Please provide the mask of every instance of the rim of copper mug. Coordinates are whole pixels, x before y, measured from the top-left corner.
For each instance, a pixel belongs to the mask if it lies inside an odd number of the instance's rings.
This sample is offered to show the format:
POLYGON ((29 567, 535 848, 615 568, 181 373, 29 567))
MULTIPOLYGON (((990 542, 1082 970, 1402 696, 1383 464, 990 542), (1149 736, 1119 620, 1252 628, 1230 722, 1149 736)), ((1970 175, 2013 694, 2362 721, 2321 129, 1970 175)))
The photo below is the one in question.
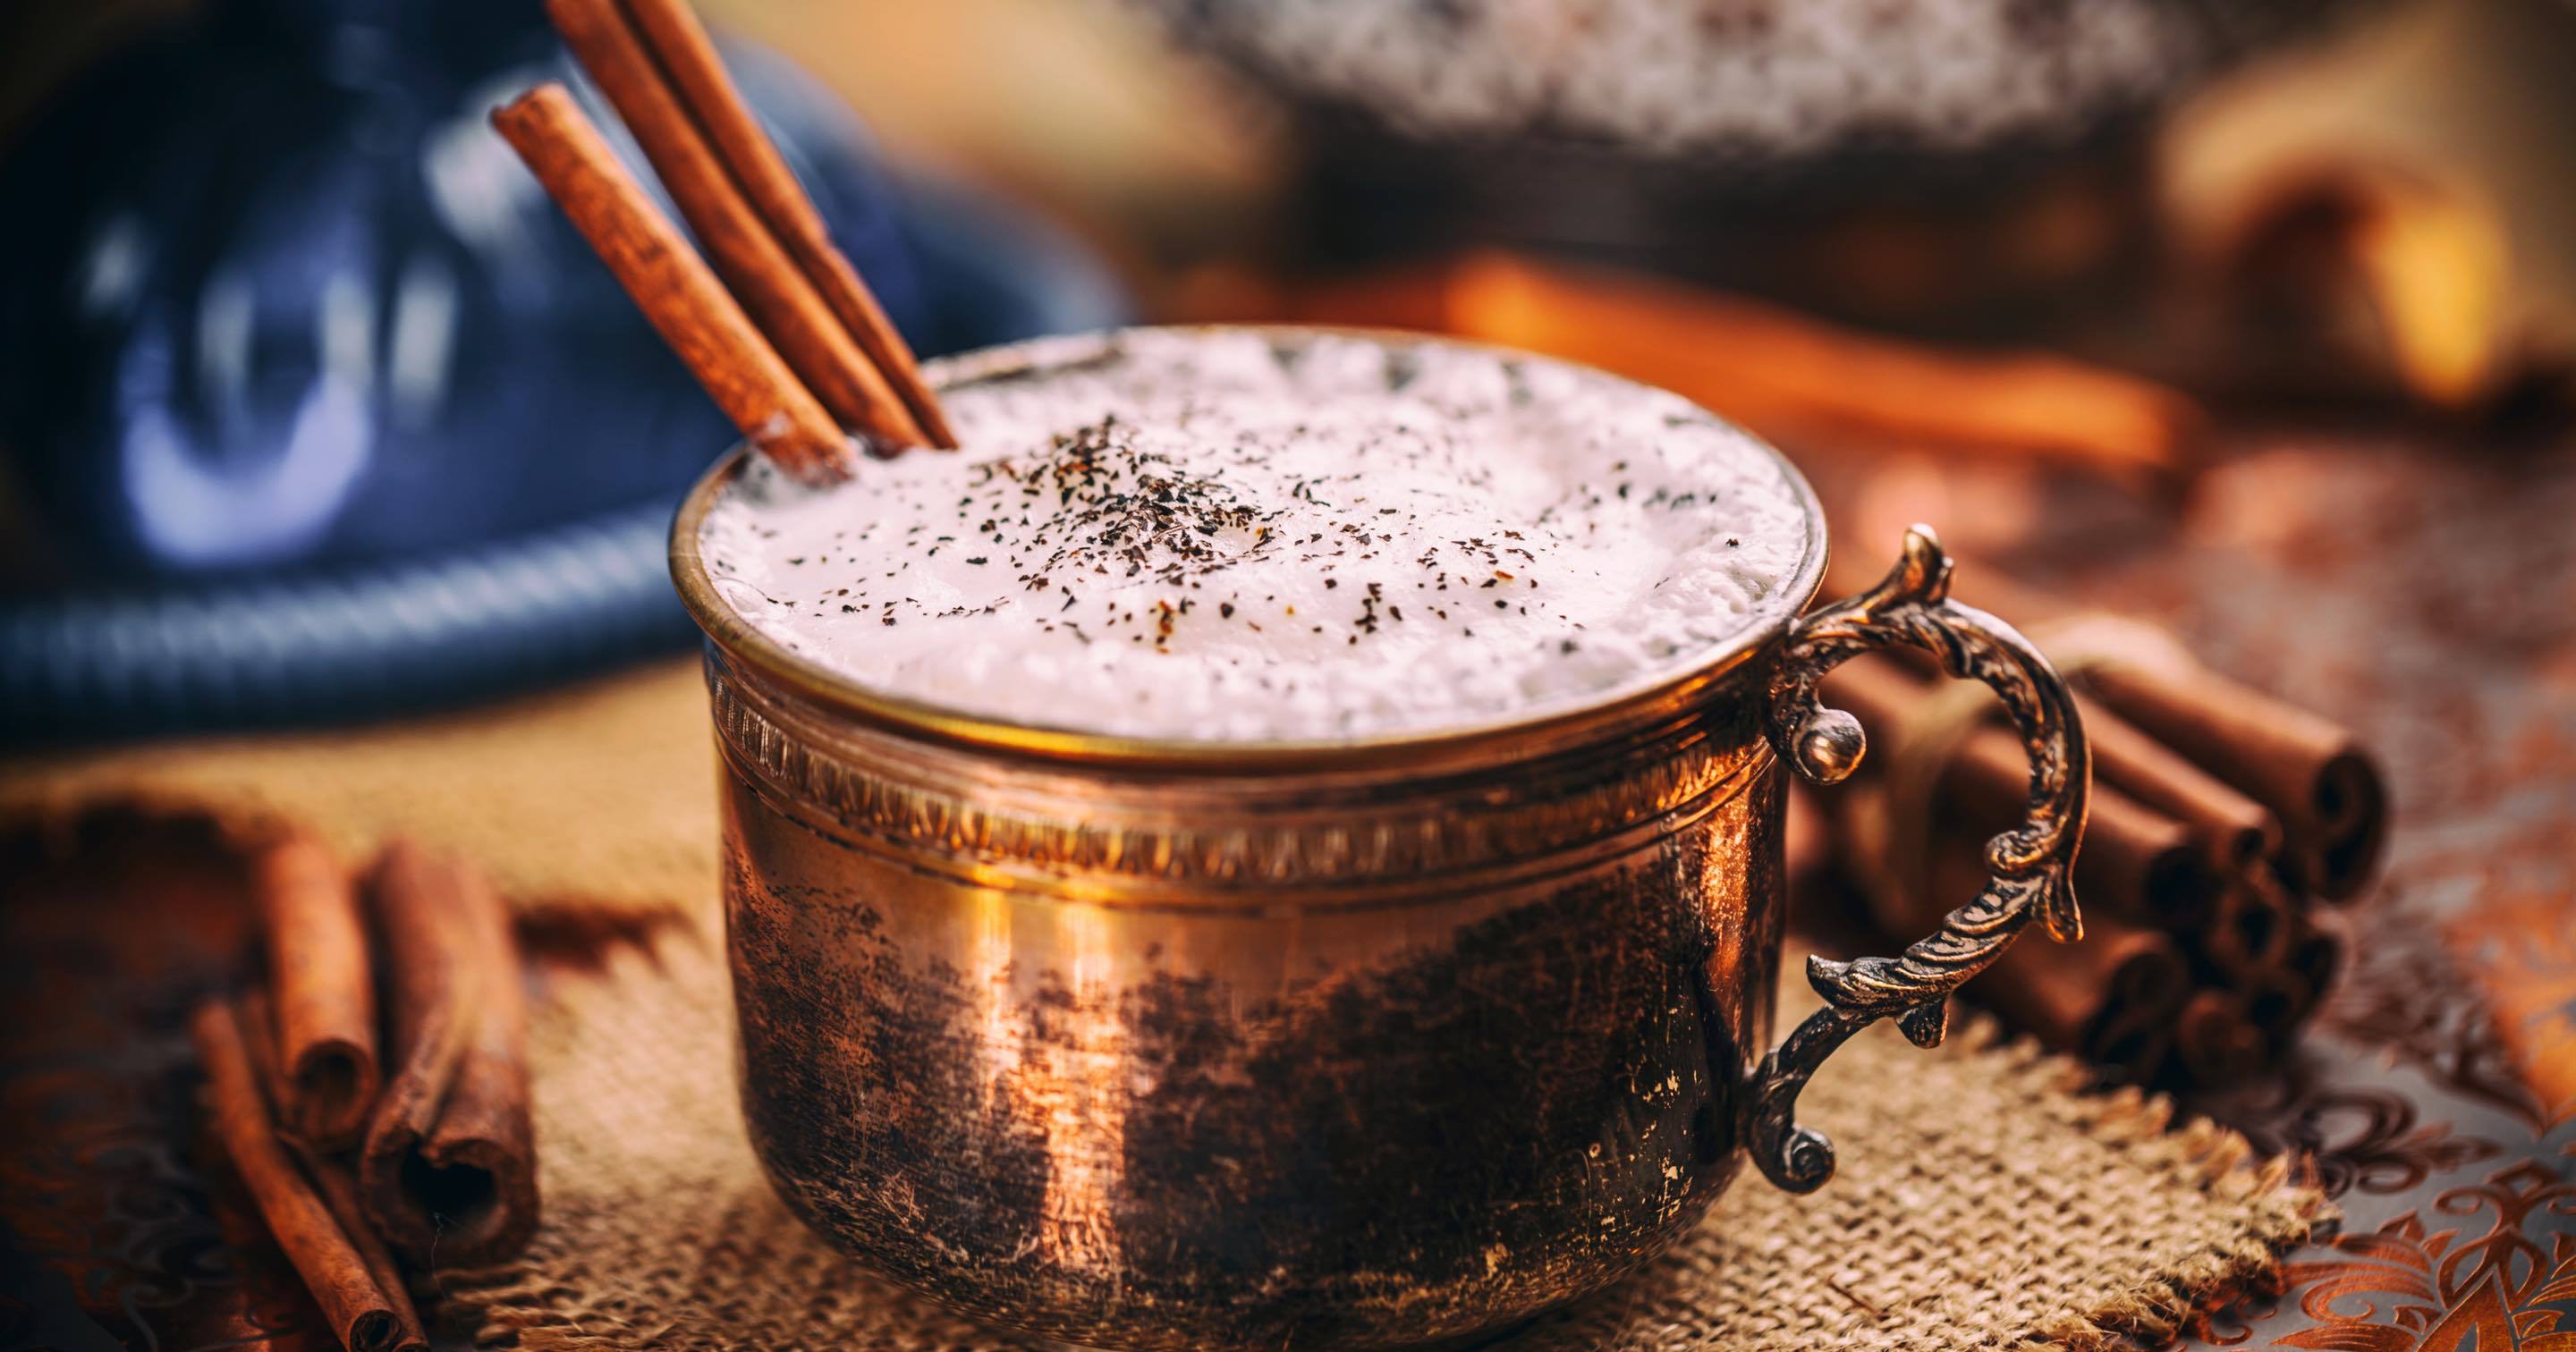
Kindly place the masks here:
MULTIPOLYGON (((718 593, 698 547, 701 524, 724 485, 740 472, 748 457, 741 444, 728 451, 693 486, 676 514, 670 537, 670 570, 680 598, 703 633, 732 661, 747 664, 811 702, 882 729, 973 749, 1064 762, 1178 770, 1244 772, 1378 768, 1420 760, 1472 755, 1489 744, 1523 755, 1538 747, 1581 743, 1693 707, 1779 637, 1821 587, 1830 548, 1821 502, 1803 474, 1776 446, 1712 412, 1712 416, 1770 454, 1800 500, 1808 545, 1782 592, 1790 602, 1768 618, 1677 664, 1646 672, 1619 685, 1507 715, 1426 729, 1343 738, 1224 741, 1115 735, 1009 720, 877 690, 785 648, 757 631, 718 593)), ((937 390, 1066 365, 1139 331, 1358 337, 1385 344, 1480 349, 1598 373, 1639 388, 1657 388, 1586 364, 1493 344, 1424 333, 1355 326, 1246 323, 1130 327, 1042 337, 970 351, 924 363, 924 375, 937 390)))

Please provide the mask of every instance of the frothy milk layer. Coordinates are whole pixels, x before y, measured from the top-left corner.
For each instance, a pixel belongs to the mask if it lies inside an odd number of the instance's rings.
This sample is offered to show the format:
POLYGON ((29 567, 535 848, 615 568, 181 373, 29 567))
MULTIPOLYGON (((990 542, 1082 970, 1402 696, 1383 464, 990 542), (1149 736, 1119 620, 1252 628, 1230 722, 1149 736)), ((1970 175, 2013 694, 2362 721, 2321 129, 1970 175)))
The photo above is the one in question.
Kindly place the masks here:
POLYGON ((1546 360, 1443 345, 1324 336, 1143 330, 1032 345, 1043 373, 952 384, 942 399, 964 448, 865 463, 855 483, 809 491, 754 463, 704 517, 700 544, 719 593, 761 634, 870 689, 1006 722, 1136 737, 1245 742, 1429 732, 1573 702, 1674 669, 1802 602, 1788 591, 1811 546, 1801 489, 1774 453, 1677 396, 1546 360))

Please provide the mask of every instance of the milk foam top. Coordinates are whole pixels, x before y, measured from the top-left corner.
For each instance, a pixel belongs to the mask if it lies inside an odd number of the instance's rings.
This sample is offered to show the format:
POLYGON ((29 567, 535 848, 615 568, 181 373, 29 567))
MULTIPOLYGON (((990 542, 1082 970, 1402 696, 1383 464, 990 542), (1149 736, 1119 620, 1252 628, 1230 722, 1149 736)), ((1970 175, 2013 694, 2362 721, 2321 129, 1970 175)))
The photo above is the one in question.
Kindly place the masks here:
POLYGON ((1813 541, 1802 486, 1774 452, 1677 396, 1539 358, 1427 342, 1249 331, 1137 330, 1031 344, 1040 373, 958 381, 941 398, 964 447, 866 462, 854 483, 811 491, 755 462, 724 490, 701 523, 700 548, 719 594, 763 636, 871 690, 1003 722, 1150 739, 1267 743, 1426 733, 1574 704, 1691 663, 1804 602, 1792 592, 1813 541))

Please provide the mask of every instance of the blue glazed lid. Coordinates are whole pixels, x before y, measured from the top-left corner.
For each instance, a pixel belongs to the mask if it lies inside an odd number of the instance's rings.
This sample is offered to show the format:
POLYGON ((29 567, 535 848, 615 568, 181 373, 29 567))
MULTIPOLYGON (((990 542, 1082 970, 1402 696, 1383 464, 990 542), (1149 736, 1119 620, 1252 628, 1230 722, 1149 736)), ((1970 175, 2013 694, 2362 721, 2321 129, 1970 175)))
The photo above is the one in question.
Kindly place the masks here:
MULTIPOLYGON (((218 0, 196 21, 89 73, 0 161, 0 198, 63 204, 49 213, 0 213, 0 250, 28 263, 0 296, 0 745, 351 718, 490 695, 687 643, 691 631, 664 578, 661 533, 682 491, 735 436, 484 119, 492 103, 547 77, 581 85, 531 6, 438 6, 419 0, 218 0)), ((1099 266, 1059 236, 965 189, 889 173, 839 103, 775 57, 730 50, 745 89, 888 313, 924 355, 1122 319, 1124 306, 1099 266)))

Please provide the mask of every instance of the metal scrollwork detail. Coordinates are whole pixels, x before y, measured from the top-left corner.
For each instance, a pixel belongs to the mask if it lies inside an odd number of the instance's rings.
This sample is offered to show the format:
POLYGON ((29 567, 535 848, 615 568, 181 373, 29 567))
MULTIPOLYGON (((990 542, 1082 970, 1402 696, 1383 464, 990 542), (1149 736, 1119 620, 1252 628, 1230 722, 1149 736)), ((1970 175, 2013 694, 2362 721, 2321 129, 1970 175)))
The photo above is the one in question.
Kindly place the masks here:
POLYGON ((1870 957, 1848 962, 1809 958, 1807 980, 1827 1001, 1759 1064, 1744 1096, 1742 1134, 1757 1165, 1775 1185, 1800 1194, 1821 1186, 1834 1172, 1833 1146, 1822 1134, 1793 1123, 1796 1098, 1814 1072, 1844 1042, 1876 1020, 1893 1017, 1910 1041, 1928 1049, 1943 1041, 1948 995, 1984 968, 2035 918, 2060 942, 2079 939, 2082 925, 2070 878, 2089 799, 2091 761, 2077 712, 2066 684, 2029 642, 2002 620, 1947 599, 1952 562, 1928 526, 1909 528, 1898 565, 1873 589, 1811 613, 1792 628, 1770 681, 1768 735, 1776 750, 1813 783, 1836 784, 1857 768, 1866 742, 1856 718, 1820 703, 1817 685, 1840 662, 1872 648, 1903 645, 1924 649, 1953 677, 1975 678, 1995 690, 2015 724, 2033 765, 2024 821, 1988 844, 1991 880, 1977 898, 1949 914, 1937 931, 1894 958, 1870 957))

